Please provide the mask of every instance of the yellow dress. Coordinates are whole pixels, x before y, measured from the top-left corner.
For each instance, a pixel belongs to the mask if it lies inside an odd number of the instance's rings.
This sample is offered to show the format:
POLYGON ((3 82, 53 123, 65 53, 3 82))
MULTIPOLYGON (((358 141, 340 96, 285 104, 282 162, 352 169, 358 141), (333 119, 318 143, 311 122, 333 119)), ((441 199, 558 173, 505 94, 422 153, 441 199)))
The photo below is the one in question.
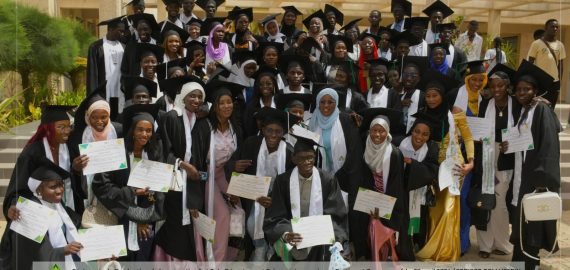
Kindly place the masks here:
MULTIPOLYGON (((450 195, 448 187, 442 191, 436 190, 436 207, 429 207, 428 228, 428 240, 423 248, 416 254, 416 259, 424 261, 456 261, 459 259, 461 250, 460 237, 460 196, 450 195)), ((466 147, 467 157, 474 158, 474 148, 473 139, 467 123, 465 112, 463 112, 453 114, 455 126, 460 133, 466 147)), ((444 139, 443 146, 439 151, 439 160, 440 164, 445 159, 447 148, 449 141, 449 132, 444 139)), ((464 163, 460 150, 456 159, 462 164, 464 163)), ((456 132, 454 140, 459 146, 458 133, 456 132)))

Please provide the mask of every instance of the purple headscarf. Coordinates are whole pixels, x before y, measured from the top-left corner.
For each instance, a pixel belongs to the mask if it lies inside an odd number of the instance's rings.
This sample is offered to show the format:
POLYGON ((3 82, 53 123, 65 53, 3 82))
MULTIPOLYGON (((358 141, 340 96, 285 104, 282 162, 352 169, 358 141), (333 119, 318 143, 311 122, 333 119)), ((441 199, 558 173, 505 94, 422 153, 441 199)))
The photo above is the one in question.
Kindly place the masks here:
POLYGON ((213 36, 215 32, 219 29, 225 27, 221 24, 217 24, 219 25, 214 26, 211 31, 210 31, 208 40, 206 44, 206 54, 210 56, 213 59, 217 61, 223 59, 225 55, 228 50, 228 45, 224 42, 219 42, 218 48, 214 48, 213 41, 213 36))

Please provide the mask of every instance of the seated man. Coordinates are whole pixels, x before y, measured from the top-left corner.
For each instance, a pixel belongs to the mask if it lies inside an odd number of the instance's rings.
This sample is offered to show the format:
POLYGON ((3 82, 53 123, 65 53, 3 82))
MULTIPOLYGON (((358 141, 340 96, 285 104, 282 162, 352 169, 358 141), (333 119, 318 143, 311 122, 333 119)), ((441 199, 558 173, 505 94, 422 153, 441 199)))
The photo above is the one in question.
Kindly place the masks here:
POLYGON ((331 215, 336 241, 342 243, 348 240, 347 226, 348 222, 346 209, 337 180, 333 178, 328 178, 314 166, 316 155, 314 148, 315 142, 301 137, 297 137, 292 160, 296 167, 276 177, 271 194, 272 202, 271 207, 267 208, 263 227, 266 238, 271 245, 280 240, 293 246, 290 252, 292 259, 296 261, 326 261, 330 256, 327 246, 318 246, 297 250, 295 246, 302 241, 303 236, 292 231, 291 219, 317 215, 331 215))

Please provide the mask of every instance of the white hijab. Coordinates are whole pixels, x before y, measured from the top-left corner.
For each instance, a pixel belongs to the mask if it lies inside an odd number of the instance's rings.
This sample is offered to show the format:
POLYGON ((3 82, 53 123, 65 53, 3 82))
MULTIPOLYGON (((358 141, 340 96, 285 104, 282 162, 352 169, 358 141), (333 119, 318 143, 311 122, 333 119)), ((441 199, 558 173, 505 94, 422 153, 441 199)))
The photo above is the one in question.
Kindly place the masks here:
POLYGON ((364 156, 366 163, 372 171, 378 173, 383 171, 383 166, 384 156, 387 152, 389 156, 390 154, 387 150, 391 150, 391 142, 392 138, 390 132, 389 123, 382 117, 377 117, 370 123, 370 128, 377 124, 383 127, 387 131, 388 135, 384 142, 380 144, 374 144, 369 134, 367 137, 366 146, 364 156))

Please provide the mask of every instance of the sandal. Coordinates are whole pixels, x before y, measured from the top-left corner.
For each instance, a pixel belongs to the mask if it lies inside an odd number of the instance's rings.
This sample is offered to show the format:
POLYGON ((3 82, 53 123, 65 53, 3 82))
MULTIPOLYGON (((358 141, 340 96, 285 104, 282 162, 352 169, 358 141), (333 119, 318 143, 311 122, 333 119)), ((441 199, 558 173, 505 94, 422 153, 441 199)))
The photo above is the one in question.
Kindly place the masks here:
POLYGON ((488 252, 481 251, 478 253, 479 257, 480 257, 484 259, 485 259, 490 257, 490 253, 488 252))
POLYGON ((508 255, 509 254, 500 250, 494 250, 493 249, 492 254, 502 256, 508 255))

